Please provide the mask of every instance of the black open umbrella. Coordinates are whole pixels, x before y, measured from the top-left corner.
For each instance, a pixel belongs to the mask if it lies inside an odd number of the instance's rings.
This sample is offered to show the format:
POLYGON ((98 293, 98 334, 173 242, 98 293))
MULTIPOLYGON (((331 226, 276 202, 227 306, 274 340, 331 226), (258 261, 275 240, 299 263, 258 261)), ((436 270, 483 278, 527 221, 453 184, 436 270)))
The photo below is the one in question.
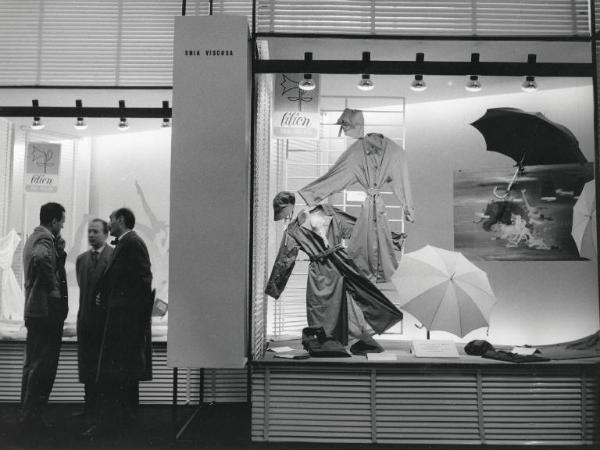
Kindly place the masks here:
POLYGON ((579 163, 587 162, 579 147, 578 140, 568 128, 550 120, 541 113, 528 112, 515 108, 504 107, 488 109, 483 116, 470 124, 480 131, 486 142, 487 150, 497 152, 510 157, 517 163, 517 170, 508 188, 506 196, 518 173, 524 171, 524 166, 531 165, 541 165, 579 163))

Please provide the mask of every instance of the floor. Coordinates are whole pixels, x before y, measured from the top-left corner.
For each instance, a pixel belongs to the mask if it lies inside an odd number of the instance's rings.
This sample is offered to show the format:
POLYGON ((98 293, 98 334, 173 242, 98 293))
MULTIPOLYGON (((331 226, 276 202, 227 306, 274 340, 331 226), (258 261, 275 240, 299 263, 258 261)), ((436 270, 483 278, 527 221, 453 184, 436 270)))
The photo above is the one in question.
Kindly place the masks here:
MULTIPOLYGON (((81 409, 81 405, 49 405, 45 418, 56 425, 50 436, 19 436, 15 418, 18 409, 17 405, 0 405, 0 450, 31 449, 166 449, 235 450, 251 449, 284 450, 366 450, 371 449, 392 450, 451 449, 480 448, 474 446, 344 444, 284 443, 251 443, 250 438, 250 410, 246 404, 206 405, 198 414, 178 441, 174 443, 172 439, 175 430, 174 423, 180 428, 195 410, 191 407, 179 407, 175 423, 172 410, 169 406, 151 406, 141 407, 139 423, 125 434, 100 437, 91 440, 81 435, 87 426, 83 418, 72 416, 81 409)), ((489 448, 500 449, 515 448, 511 446, 495 446, 489 448)), ((565 447, 536 447, 536 449, 567 448, 565 447)), ((577 447, 593 449, 593 447, 577 447)))

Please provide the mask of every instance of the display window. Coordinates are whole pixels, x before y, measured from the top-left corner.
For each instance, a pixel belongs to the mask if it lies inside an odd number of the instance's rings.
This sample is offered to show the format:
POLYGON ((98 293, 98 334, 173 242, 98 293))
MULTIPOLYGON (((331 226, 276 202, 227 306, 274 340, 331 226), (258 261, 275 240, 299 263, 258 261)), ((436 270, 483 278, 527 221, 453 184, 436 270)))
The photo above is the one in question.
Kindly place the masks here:
MULTIPOLYGON (((1 286, 0 295, 0 339, 21 340, 27 335, 23 320, 24 301, 22 253, 24 242, 38 224, 40 206, 48 202, 58 202, 66 208, 66 220, 61 235, 65 239, 67 256, 66 266, 69 300, 69 312, 65 323, 64 340, 76 339, 76 325, 79 306, 79 289, 76 273, 77 257, 91 248, 88 242, 88 223, 97 217, 108 222, 111 211, 124 206, 129 207, 136 216, 135 230, 146 243, 152 264, 153 284, 156 294, 152 321, 154 341, 166 340, 168 317, 168 290, 170 175, 170 128, 161 128, 161 119, 129 119, 129 128, 122 131, 117 127, 119 119, 85 119, 88 128, 74 129, 75 118, 41 118, 45 127, 34 130, 31 126, 32 118, 1 118, 0 169, 2 188, 2 201, 0 205, 1 286)), ((44 97, 44 93, 32 92, 47 106, 60 106, 76 95, 66 91, 58 98, 44 97)), ((108 106, 112 99, 92 93, 82 99, 89 105, 95 101, 100 102, 97 106, 108 106)), ((15 95, 15 105, 22 96, 22 102, 30 102, 32 97, 20 93, 15 95)), ((110 245, 114 238, 109 235, 105 245, 110 245)))
MULTIPOLYGON (((466 343, 476 338, 503 345, 545 345, 576 340, 598 330, 598 284, 595 216, 593 91, 591 77, 393 75, 310 73, 257 74, 257 133, 255 155, 254 268, 254 302, 266 302, 266 339, 271 347, 287 344, 301 353, 320 333, 355 354, 393 350, 396 342, 431 339, 466 343), (356 343, 367 351, 351 351, 356 343)), ((589 47, 575 43, 521 43, 518 51, 510 42, 489 43, 424 42, 408 50, 399 50, 390 44, 309 40, 301 42, 319 60, 341 59, 372 49, 371 59, 392 60, 402 52, 421 51, 451 61, 477 51, 489 61, 514 61, 536 52, 539 60, 558 62, 588 62, 589 47)), ((273 39, 268 42, 269 59, 284 60, 298 53, 298 42, 273 39)))

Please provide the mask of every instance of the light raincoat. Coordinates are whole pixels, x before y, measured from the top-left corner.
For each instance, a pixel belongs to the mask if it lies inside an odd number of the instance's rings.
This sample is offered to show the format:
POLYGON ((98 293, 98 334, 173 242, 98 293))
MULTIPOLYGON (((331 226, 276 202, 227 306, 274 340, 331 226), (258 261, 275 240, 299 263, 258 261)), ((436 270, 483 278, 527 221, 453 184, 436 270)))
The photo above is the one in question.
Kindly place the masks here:
POLYGON ((391 236, 384 202, 380 192, 389 187, 400 201, 406 218, 413 220, 413 206, 405 151, 391 140, 380 134, 372 133, 356 140, 338 159, 327 173, 298 191, 309 206, 313 206, 330 196, 356 183, 360 184, 367 194, 354 230, 348 244, 348 253, 360 269, 373 280, 378 282, 389 281, 398 265, 391 236))

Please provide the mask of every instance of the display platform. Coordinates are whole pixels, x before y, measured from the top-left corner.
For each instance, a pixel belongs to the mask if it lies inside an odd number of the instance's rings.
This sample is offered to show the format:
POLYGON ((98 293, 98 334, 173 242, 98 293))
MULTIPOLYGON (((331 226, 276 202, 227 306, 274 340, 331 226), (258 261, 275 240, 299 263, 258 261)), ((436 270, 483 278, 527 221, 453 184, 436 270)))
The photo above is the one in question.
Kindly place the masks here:
MULTIPOLYGON (((461 354, 458 358, 421 358, 403 354, 395 361, 368 361, 363 355, 347 358, 312 358, 304 360, 288 360, 275 357, 269 350, 263 360, 252 362, 252 440, 257 441, 301 441, 310 442, 434 444, 492 444, 515 445, 536 444, 559 445, 588 445, 598 441, 598 419, 600 358, 570 359, 532 363, 510 363, 461 354)), ((404 352, 411 346, 407 341, 380 341, 386 351, 404 352)), ((277 346, 297 347, 300 341, 278 342, 277 346)))

